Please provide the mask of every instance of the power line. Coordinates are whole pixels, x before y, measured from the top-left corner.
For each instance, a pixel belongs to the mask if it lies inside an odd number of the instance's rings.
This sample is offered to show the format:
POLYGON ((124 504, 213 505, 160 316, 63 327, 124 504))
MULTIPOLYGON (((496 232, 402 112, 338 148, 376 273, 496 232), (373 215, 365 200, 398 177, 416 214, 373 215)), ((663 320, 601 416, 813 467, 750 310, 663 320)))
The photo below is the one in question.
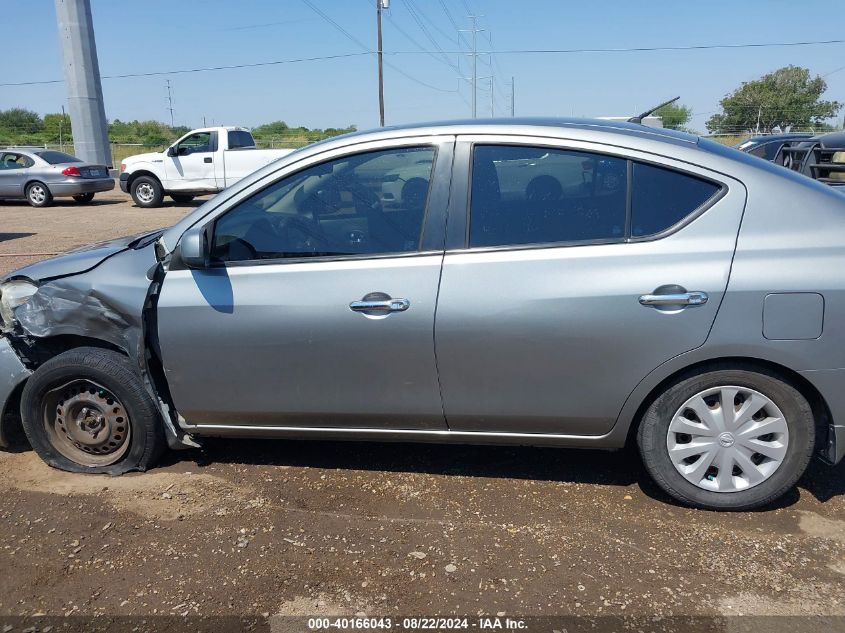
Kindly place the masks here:
MULTIPOLYGON (((845 40, 830 40, 706 45, 616 48, 527 49, 513 49, 491 50, 484 54, 496 55, 547 54, 610 53, 645 52, 699 50, 756 48, 788 47, 844 44, 845 40)), ((363 52, 356 52, 322 56, 305 57, 252 63, 149 72, 102 75, 102 79, 136 78, 248 68, 349 58, 376 53, 368 49, 363 52)), ((8 87, 64 83, 62 79, 0 83, 0 87, 8 87)), ((384 56, 394 56, 424 54, 433 54, 429 51, 416 51, 399 50, 395 51, 384 51, 384 56)), ((411 76, 391 64, 393 69, 420 84, 442 92, 456 92, 427 84, 411 76)), ((444 50, 446 54, 466 54, 465 50, 444 50)), ((361 48, 368 48, 360 43, 361 48)), ((828 74, 844 69, 844 67, 828 74)))
POLYGON ((448 64, 460 74, 460 68, 447 57, 442 48, 430 32, 422 21, 418 9, 411 0, 406 0, 406 6, 409 13, 426 37, 440 53, 448 64))
POLYGON ((413 6, 416 13, 429 24, 429 25, 449 42, 459 46, 460 43, 455 35, 450 35, 443 30, 435 21, 431 19, 423 9, 415 4, 414 0, 405 0, 406 4, 413 6))
POLYGON ((462 42, 468 49, 470 46, 466 39, 460 31, 460 27, 455 19, 452 15, 447 5, 444 0, 438 0, 441 7, 446 15, 448 20, 456 31, 458 36, 458 47, 462 42))
MULTIPOLYGON (((287 64, 341 59, 368 55, 372 52, 357 52, 323 56, 309 57, 241 64, 160 71, 121 74, 115 75, 103 75, 100 79, 112 79, 137 78, 205 72, 249 68, 287 64)), ((63 83, 63 79, 0 83, 0 86, 20 86, 39 85, 63 83)))
MULTIPOLYGON (((374 53, 371 49, 347 31, 334 20, 318 8, 309 0, 301 0, 310 8, 322 18, 333 26, 350 40, 369 53, 374 53)), ((427 83, 414 77, 397 66, 384 61, 384 64, 400 74, 413 81, 428 88, 441 92, 450 93, 457 92, 457 89, 453 90, 444 89, 427 83)), ((411 53, 420 53, 418 50, 411 53)), ((388 55, 385 51, 383 54, 388 55)))

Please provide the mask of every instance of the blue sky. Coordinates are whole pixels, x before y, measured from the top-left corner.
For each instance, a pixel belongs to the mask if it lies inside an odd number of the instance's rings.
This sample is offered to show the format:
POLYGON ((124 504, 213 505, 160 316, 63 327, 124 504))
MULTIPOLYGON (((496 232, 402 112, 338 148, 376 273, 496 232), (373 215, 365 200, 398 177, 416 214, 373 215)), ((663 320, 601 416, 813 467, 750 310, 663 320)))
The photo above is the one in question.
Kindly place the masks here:
MULTIPOLYGON (((794 0, 650 0, 644 3, 619 0, 443 0, 456 23, 468 29, 467 8, 480 15, 479 49, 502 49, 642 47, 842 39, 843 17, 832 11, 830 1, 803 0, 798 11, 794 0)), ((496 115, 508 113, 511 75, 516 78, 516 115, 607 116, 631 114, 677 94, 696 112, 691 126, 703 132, 705 119, 718 108, 718 100, 742 82, 789 63, 808 67, 815 74, 827 74, 845 65, 845 44, 823 46, 691 51, 496 56, 493 71, 496 83, 496 115)), ((300 0, 146 0, 139 2, 92 0, 101 73, 107 75, 250 63, 360 52, 358 47, 300 0)), ((367 55, 333 60, 171 76, 176 123, 197 127, 203 121, 251 126, 280 118, 290 125, 374 127, 378 121, 375 58, 367 55)), ((448 55, 448 61, 421 54, 386 56, 387 61, 439 91, 419 84, 387 67, 385 71, 387 124, 469 116, 469 87, 452 67, 461 55, 448 55)), ((2 1, 4 49, 15 52, 12 62, 0 66, 0 83, 63 78, 53 0, 2 1)), ((430 51, 435 47, 413 18, 413 9, 442 50, 456 51, 455 30, 439 0, 393 0, 384 20, 384 51, 420 50, 401 31, 430 51)), ((108 118, 169 120, 164 76, 102 80, 108 118)), ((367 46, 375 46, 374 0, 309 0, 367 46)), ((37 86, 0 87, 0 109, 21 105, 42 113, 59 111, 66 97, 63 83, 37 86)), ((827 98, 845 101, 845 69, 829 75, 827 98)), ((478 90, 479 116, 490 116, 489 89, 478 90)), ((489 57, 478 58, 479 76, 490 76, 489 57)), ((469 57, 460 58, 461 72, 469 75, 469 57)))

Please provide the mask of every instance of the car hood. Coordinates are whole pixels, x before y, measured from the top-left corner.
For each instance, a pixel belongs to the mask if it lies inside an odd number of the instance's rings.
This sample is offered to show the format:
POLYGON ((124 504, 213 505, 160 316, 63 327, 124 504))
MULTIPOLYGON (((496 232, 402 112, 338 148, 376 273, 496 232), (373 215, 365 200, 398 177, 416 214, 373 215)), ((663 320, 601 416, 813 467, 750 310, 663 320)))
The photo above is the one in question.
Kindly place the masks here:
POLYGON ((36 281, 40 281, 83 273, 95 267, 111 256, 125 250, 140 237, 150 233, 146 233, 133 235, 93 244, 79 248, 58 256, 38 262, 12 272, 5 276, 3 280, 13 278, 26 278, 36 281))
POLYGON ((130 165, 136 163, 162 161, 163 154, 160 152, 152 152, 133 155, 126 158, 121 161, 123 164, 130 165))

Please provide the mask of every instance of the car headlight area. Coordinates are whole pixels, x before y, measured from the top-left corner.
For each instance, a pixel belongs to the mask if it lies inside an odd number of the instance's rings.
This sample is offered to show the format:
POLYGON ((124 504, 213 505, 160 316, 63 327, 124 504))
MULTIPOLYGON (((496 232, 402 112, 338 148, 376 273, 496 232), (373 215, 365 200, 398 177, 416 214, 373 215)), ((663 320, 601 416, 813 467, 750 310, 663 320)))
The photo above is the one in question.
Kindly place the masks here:
POLYGON ((20 279, 8 281, 0 285, 0 330, 8 331, 12 329, 14 322, 14 308, 27 302, 29 298, 37 292, 38 286, 30 281, 20 279))

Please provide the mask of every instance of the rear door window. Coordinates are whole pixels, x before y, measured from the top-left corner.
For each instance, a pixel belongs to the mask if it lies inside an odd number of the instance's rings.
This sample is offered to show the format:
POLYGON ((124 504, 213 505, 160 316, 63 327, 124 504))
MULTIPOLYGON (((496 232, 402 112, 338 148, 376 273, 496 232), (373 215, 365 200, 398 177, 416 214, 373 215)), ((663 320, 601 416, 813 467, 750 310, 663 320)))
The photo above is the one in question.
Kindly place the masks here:
POLYGON ((608 242, 647 237, 662 233, 697 212, 720 192, 722 185, 683 172, 614 156, 574 150, 512 145, 476 145, 473 150, 470 208, 469 246, 474 248, 538 244, 608 242))
POLYGON ((712 182, 672 170, 637 162, 633 162, 633 171, 631 201, 631 237, 642 237, 657 234, 673 226, 700 208, 720 191, 720 187, 712 182))
POLYGON ((20 169, 30 167, 35 163, 28 157, 21 154, 9 153, 4 153, 0 158, 0 169, 20 169))
POLYGON ((470 247, 498 246, 622 239, 625 234, 627 163, 624 159, 585 152, 537 147, 480 145, 474 147, 469 240, 470 247))

